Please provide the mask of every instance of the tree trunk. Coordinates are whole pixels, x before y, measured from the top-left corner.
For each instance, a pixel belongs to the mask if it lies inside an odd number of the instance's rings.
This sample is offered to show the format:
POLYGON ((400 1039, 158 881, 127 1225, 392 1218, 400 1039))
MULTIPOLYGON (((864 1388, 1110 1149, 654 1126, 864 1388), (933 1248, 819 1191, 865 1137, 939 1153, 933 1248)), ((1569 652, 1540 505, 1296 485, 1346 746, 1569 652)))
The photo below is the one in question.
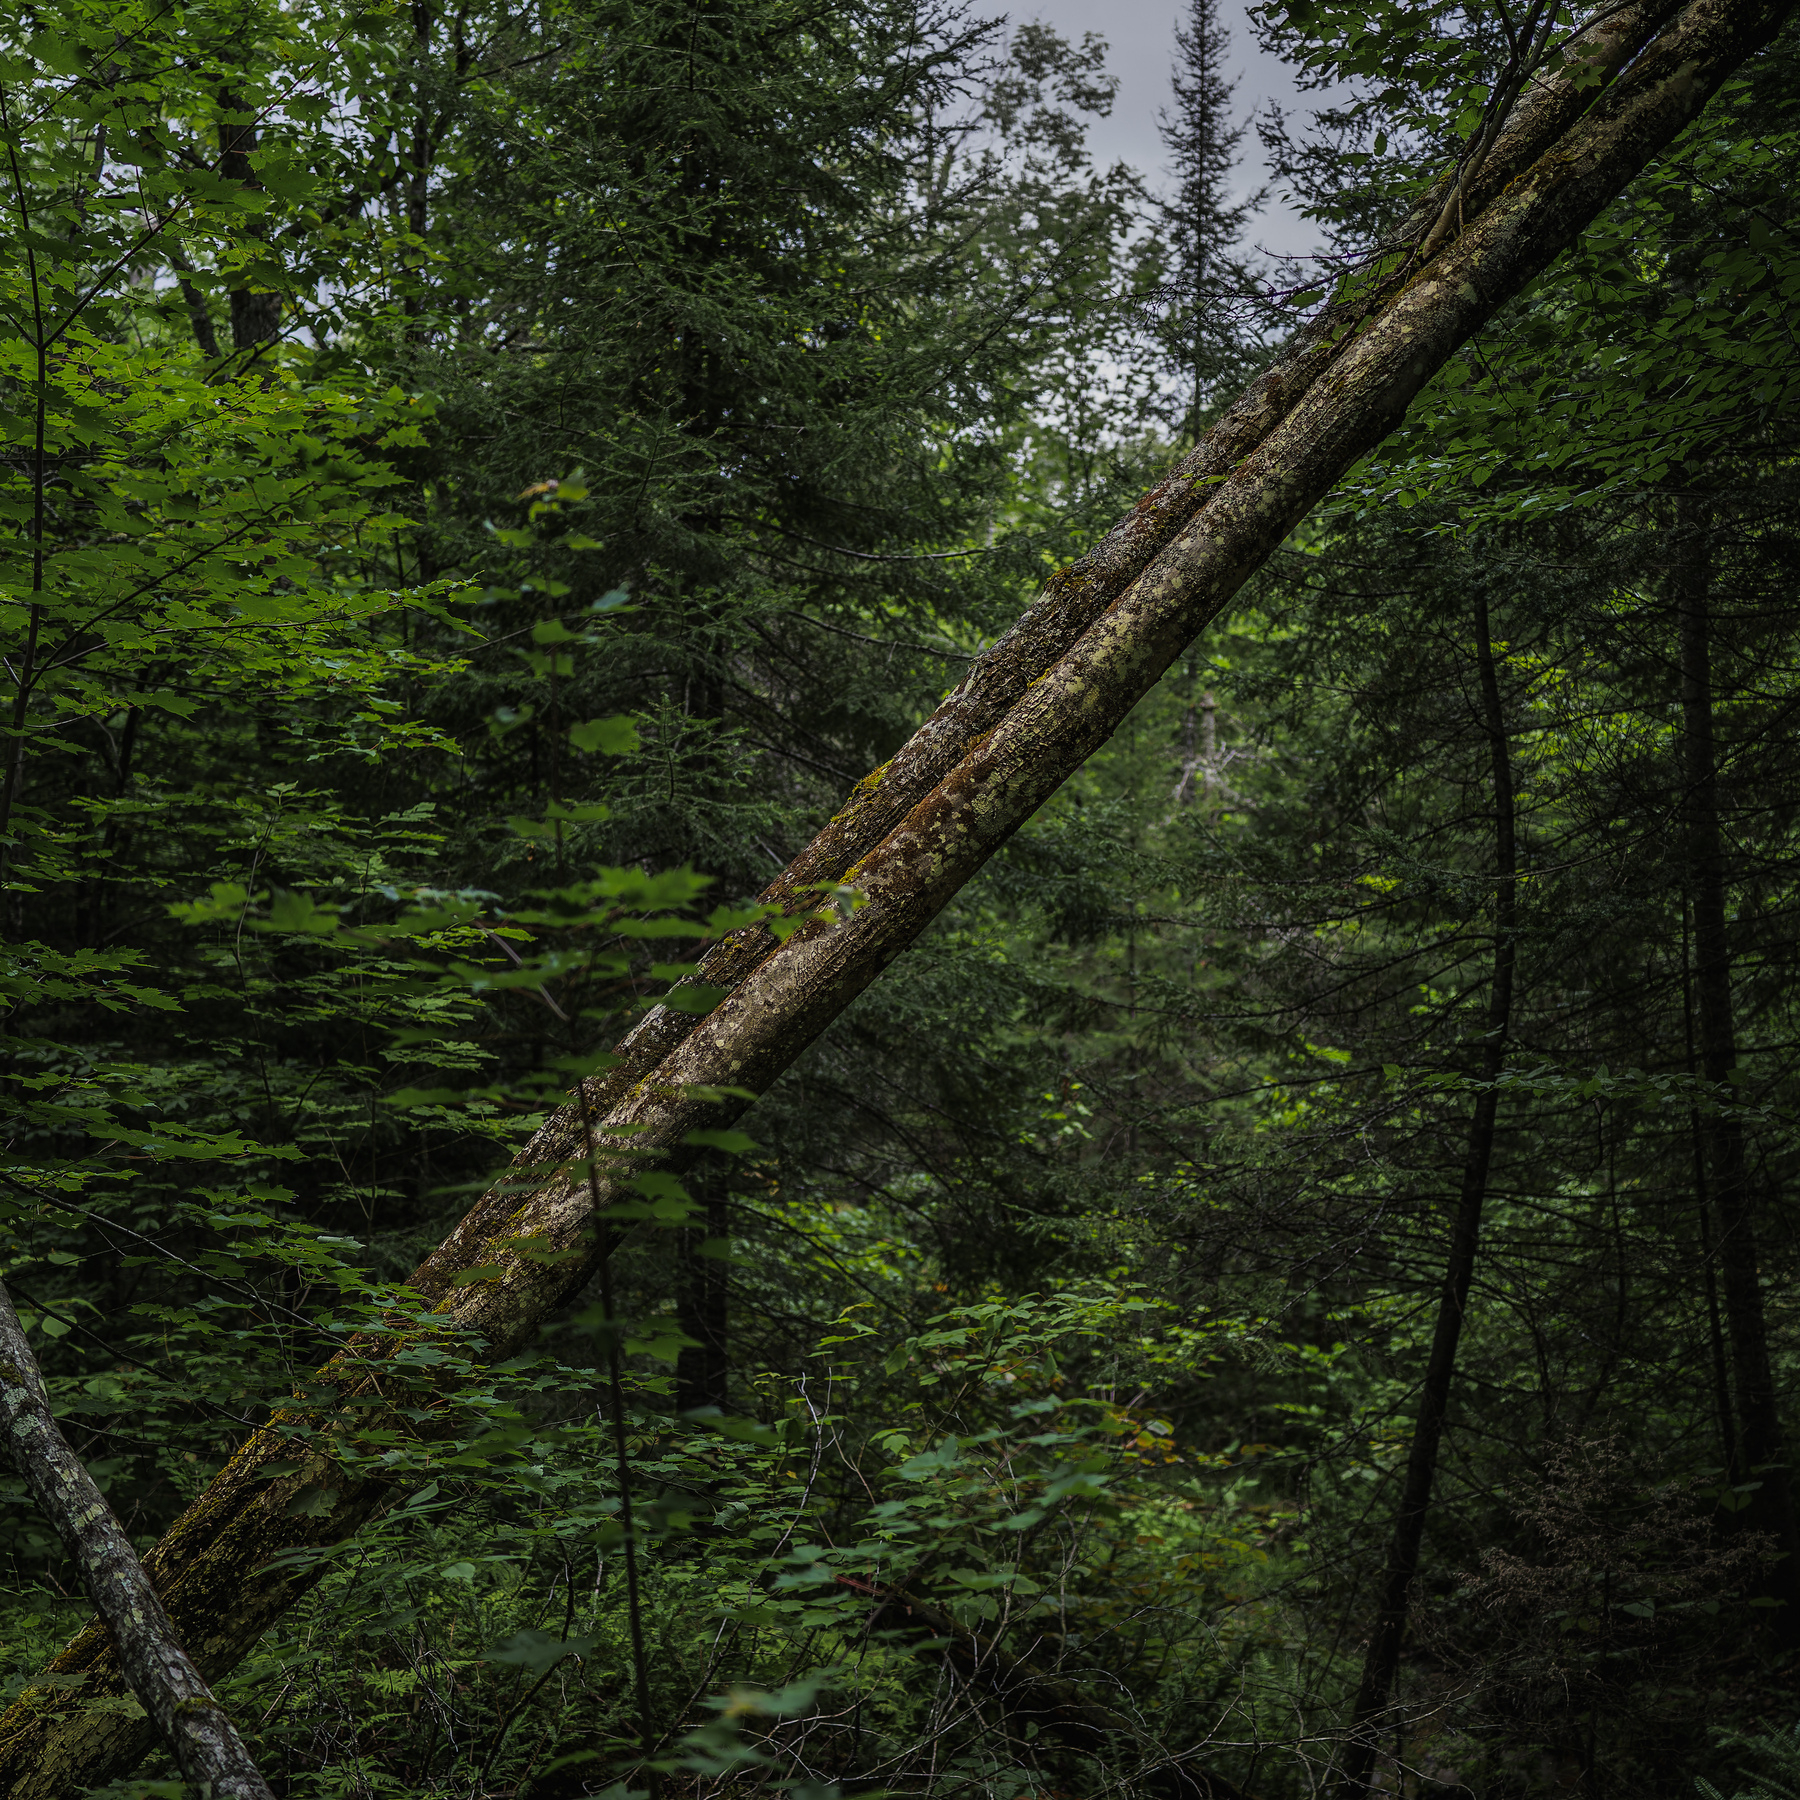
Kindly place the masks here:
MULTIPOLYGON (((1438 220, 1455 170, 1435 183, 1398 235, 1373 289, 1333 305, 1300 332, 1290 350, 1247 389, 1212 428, 1092 551, 1053 575, 1039 599, 971 671, 892 760, 864 779, 829 824, 759 898, 795 913, 816 905, 818 885, 837 882, 904 819, 1056 664, 1211 503, 1234 470, 1265 443, 1356 350, 1358 332, 1402 297, 1412 264, 1407 251, 1438 220)), ((1596 92, 1559 75, 1546 80, 1518 107, 1463 204, 1472 234, 1487 208, 1578 125, 1596 92)), ((616 1047, 623 1061, 592 1085, 594 1105, 603 1112, 680 1044, 698 1023, 693 1014, 658 1006, 616 1047)), ((1629 61, 1676 8, 1669 0, 1648 0, 1602 20, 1569 52, 1573 69, 1608 74, 1629 61)), ((697 982, 733 988, 776 949, 774 938, 760 927, 725 938, 702 958, 697 982)), ((462 1244, 482 1238, 506 1217, 506 1189, 498 1189, 473 1209, 446 1248, 452 1253, 441 1272, 432 1258, 419 1273, 437 1299, 456 1269, 462 1244)), ((1679 82, 1681 69, 1668 60, 1676 37, 1665 33, 1664 73, 1679 82)), ((566 1122, 557 1141, 567 1155, 579 1137, 566 1122)), ((1645 144, 1642 161, 1648 162, 1658 146, 1645 144)), ((1778 8, 1788 0, 1749 0, 1778 8)))
MULTIPOLYGON (((250 158, 257 149, 258 138, 253 113, 241 97, 228 90, 220 93, 220 172, 223 178, 250 189, 261 187, 250 158)), ((280 302, 277 293, 256 289, 248 276, 230 290, 229 305, 234 351, 254 354, 261 345, 275 341, 279 335, 280 302)), ((261 224, 250 222, 245 225, 246 234, 260 243, 267 237, 261 224)))
POLYGON ((434 10, 427 0, 414 0, 411 10, 413 40, 412 125, 409 162, 405 184, 408 235, 419 241, 408 249, 415 288, 403 296, 402 309, 409 322, 407 340, 418 345, 426 340, 423 325, 428 258, 424 243, 427 231, 430 177, 435 158, 430 72, 434 10))
MULTIPOLYGON (((1703 1276, 1714 1403, 1727 1482, 1734 1489, 1744 1480, 1731 1398, 1727 1354, 1721 1320, 1707 1178, 1705 1134, 1697 1104, 1689 1108, 1689 1132, 1703 1276)), ((1686 1067, 1689 1078, 1697 1076, 1687 909, 1684 904, 1683 935, 1683 1006, 1686 1067)))
POLYGON ((177 271, 177 285, 187 311, 195 341, 202 354, 210 359, 218 359, 220 348, 206 301, 191 278, 194 272, 192 263, 177 250, 170 253, 171 266, 177 271))
MULTIPOLYGON (((1800 1644, 1800 1538, 1766 1335, 1754 1212, 1741 1119, 1728 1101, 1703 1122, 1711 1199, 1718 1223, 1718 1258, 1738 1415, 1737 1445, 1746 1481, 1757 1483, 1742 1518, 1748 1528, 1770 1534, 1781 1556, 1765 1575, 1765 1595, 1781 1602, 1772 1624, 1783 1645, 1800 1644)), ((1676 574, 1683 736, 1686 852, 1694 922, 1695 969, 1701 1072, 1722 1095, 1732 1094, 1737 1062, 1727 910, 1728 871, 1720 822, 1710 659, 1708 519, 1702 505, 1683 500, 1676 512, 1676 574)))
POLYGON ((0 1424, 8 1455, 58 1534, 105 1626, 130 1686, 172 1753, 187 1784, 222 1800, 274 1800, 231 1721, 193 1665, 126 1534, 85 1467, 59 1430, 40 1373, 4 1285, 0 1285, 0 1424))
POLYGON ((1416 1575, 1477 1252, 1497 1115, 1498 1089, 1511 1017, 1516 951, 1516 855, 1514 787, 1484 595, 1477 593, 1476 642, 1486 732, 1489 740, 1494 801, 1495 935, 1478 1095, 1471 1115, 1461 1188, 1437 1316, 1373 1631, 1369 1642, 1338 1787, 1345 1800, 1366 1796, 1399 1664, 1411 1585, 1416 1575))
MULTIPOLYGON (((776 948, 766 934, 740 934, 706 958, 704 980, 736 990, 697 1023, 655 1013, 626 1041, 624 1066, 587 1085, 606 1149, 665 1150, 678 1168, 688 1132, 725 1125, 746 1103, 704 1098, 722 1088, 760 1093, 921 933, 958 890, 1114 729, 1319 499, 1387 434, 1442 363, 1566 246, 1692 120, 1737 65, 1773 35, 1795 0, 1697 0, 1597 96, 1551 80, 1484 164, 1460 233, 1422 269, 1400 247, 1349 283, 1353 290, 1295 355, 1260 380, 1094 554, 1067 570, 893 762, 864 781, 845 808, 769 892, 798 911, 816 903, 809 883, 848 880, 865 899, 841 924, 809 923, 776 948)), ((394 1485, 348 1462, 348 1453, 383 1415, 360 1407, 311 1440, 304 1470, 267 1479, 262 1467, 295 1454, 279 1423, 251 1438, 151 1554, 148 1566, 203 1670, 229 1670, 301 1593, 305 1582, 271 1564, 286 1549, 339 1542, 396 1498, 394 1485), (323 1491, 329 1510, 289 1505, 305 1486, 323 1491)), ((450 1330, 475 1333, 499 1360, 523 1345, 592 1268, 596 1209, 628 1190, 629 1167, 603 1170, 592 1200, 583 1162, 580 1104, 563 1107, 413 1278, 450 1330)), ((147 1740, 128 1721, 57 1721, 42 1690, 28 1690, 0 1719, 0 1788, 14 1800, 49 1800, 129 1766, 147 1740)), ((360 1339, 322 1377, 347 1397, 403 1374, 388 1359, 418 1333, 360 1339)), ((1643 43, 1654 19, 1639 10, 1610 17, 1595 41, 1594 60, 1615 68, 1643 43)), ((55 1660, 53 1671, 114 1678, 104 1637, 90 1628, 55 1660)))
POLYGON ((711 1407, 726 1411, 729 1405, 729 1264, 730 1206, 727 1169, 714 1167, 699 1188, 704 1208, 704 1226, 681 1232, 682 1293, 680 1303, 680 1328, 694 1342, 680 1351, 677 1364, 677 1405, 682 1412, 711 1407))

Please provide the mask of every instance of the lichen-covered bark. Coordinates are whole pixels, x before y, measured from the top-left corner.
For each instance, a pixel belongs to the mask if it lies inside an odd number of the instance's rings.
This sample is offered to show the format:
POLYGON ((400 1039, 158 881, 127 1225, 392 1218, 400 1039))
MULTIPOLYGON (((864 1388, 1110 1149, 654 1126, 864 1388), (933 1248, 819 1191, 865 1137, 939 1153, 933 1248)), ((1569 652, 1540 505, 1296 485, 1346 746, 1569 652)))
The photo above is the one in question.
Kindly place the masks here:
POLYGON ((274 1800, 231 1721, 193 1665, 128 1538, 86 1468, 59 1430, 39 1369, 4 1286, 0 1284, 0 1428, 7 1453, 77 1567, 83 1585, 105 1624, 132 1691, 172 1752, 187 1784, 220 1800, 274 1800))
MULTIPOLYGON (((1693 119, 1732 69, 1770 36, 1797 0, 1697 0, 1631 61, 1652 11, 1620 16, 1596 55, 1625 71, 1593 102, 1550 85, 1483 166, 1459 234, 1422 268, 1396 250, 1308 344, 1252 388, 1208 439, 1090 556, 1066 572, 889 767, 872 778, 770 893, 783 903, 819 880, 853 882, 865 902, 839 925, 807 924, 779 948, 750 937, 715 951, 707 977, 733 991, 704 1019, 649 1020, 626 1046, 627 1067, 589 1085, 614 1163, 596 1183, 601 1206, 620 1193, 630 1153, 660 1152, 678 1166, 687 1133, 722 1123, 742 1106, 705 1100, 696 1088, 738 1087, 760 1094, 928 925, 950 898, 1110 733, 1319 498, 1384 437, 1444 360, 1552 259, 1693 119)), ((278 1425, 251 1439, 146 1561, 204 1673, 228 1670, 300 1591, 271 1561, 292 1547, 340 1540, 389 1501, 390 1484, 350 1473, 321 1449, 306 1472, 267 1479, 262 1468, 293 1451, 278 1425), (330 1510, 292 1507, 303 1485, 327 1491, 330 1510)), ((595 1206, 580 1163, 580 1109, 572 1103, 538 1134, 515 1166, 422 1267, 415 1279, 447 1326, 479 1335, 498 1359, 529 1340, 542 1320, 588 1273, 595 1206)), ((147 1739, 126 1722, 71 1723, 64 1695, 31 1689, 0 1720, 0 1789, 18 1800, 48 1800, 122 1769, 147 1739)), ((116 1679, 103 1636, 89 1629, 52 1666, 90 1676, 94 1693, 116 1679)), ((322 1378, 354 1390, 392 1344, 353 1345, 322 1378)), ((375 1422, 361 1412, 341 1422, 347 1440, 375 1422)))

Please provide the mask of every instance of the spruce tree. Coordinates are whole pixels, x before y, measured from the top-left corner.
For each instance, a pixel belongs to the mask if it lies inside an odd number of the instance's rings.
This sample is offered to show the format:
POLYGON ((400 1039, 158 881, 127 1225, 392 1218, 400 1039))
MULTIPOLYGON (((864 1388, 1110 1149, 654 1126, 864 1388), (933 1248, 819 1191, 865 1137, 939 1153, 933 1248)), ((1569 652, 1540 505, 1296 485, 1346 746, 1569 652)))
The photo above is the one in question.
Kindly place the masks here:
POLYGON ((1229 367, 1236 338, 1225 306, 1235 270, 1232 255, 1246 222, 1262 200, 1260 193, 1233 204, 1230 196, 1246 126, 1232 121, 1231 106, 1238 84, 1224 72, 1231 42, 1216 0, 1188 0, 1187 20, 1175 32, 1174 108, 1160 113, 1159 125, 1175 180, 1174 192, 1161 206, 1170 266, 1169 291, 1174 300, 1165 332, 1172 363, 1183 379, 1179 430, 1184 437, 1198 437, 1205 398, 1229 367))

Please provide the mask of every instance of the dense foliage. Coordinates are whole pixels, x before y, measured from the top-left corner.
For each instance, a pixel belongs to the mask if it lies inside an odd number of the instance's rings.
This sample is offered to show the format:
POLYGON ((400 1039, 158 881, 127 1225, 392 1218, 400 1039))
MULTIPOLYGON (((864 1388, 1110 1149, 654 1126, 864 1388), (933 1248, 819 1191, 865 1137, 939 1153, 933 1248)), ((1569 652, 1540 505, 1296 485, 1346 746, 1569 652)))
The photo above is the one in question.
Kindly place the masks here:
MULTIPOLYGON (((395 1379, 454 1392, 454 1431, 372 1434, 352 1450, 405 1496, 380 1522, 301 1569, 309 1595, 220 1688, 280 1794, 1197 1794, 1200 1770, 1269 1799, 1315 1793, 1343 1763, 1460 1244, 1474 1259, 1400 1654, 1380 1686, 1379 1783, 1489 1795, 1792 1792, 1795 1656, 1779 1437, 1800 1359, 1797 1093, 1795 423, 1800 50, 1791 33, 1456 363, 1104 750, 684 1181, 647 1169, 595 1282, 519 1357, 428 1346, 395 1379)), ((1112 104, 1103 43, 894 0, 548 0, 537 8, 47 2, 0 26, 4 201, 0 607, 6 659, 0 1264, 77 1449, 145 1547, 277 1408, 303 1457, 339 1397, 311 1377, 352 1330, 404 1331, 413 1269, 562 1097, 910 731, 1059 565, 1096 540, 1328 285, 1485 129, 1544 10, 1273 4, 1260 27, 1303 71, 1356 82, 1320 122, 1264 121, 1279 171, 1332 244, 1322 275, 1246 261, 1219 14, 1194 0, 1171 129, 1180 193, 1090 160, 1085 126, 1112 104)), ((18 1694, 88 1613, 69 1560, 15 1483, 0 1510, 0 1678, 18 1694)))

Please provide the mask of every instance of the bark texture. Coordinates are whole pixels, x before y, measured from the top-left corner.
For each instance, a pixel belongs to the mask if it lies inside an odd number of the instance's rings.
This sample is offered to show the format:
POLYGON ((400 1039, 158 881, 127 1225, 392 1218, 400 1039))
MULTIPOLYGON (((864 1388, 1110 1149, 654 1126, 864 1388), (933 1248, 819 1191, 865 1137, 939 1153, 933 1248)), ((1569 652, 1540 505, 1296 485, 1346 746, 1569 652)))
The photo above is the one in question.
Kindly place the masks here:
MULTIPOLYGON (((1693 1178, 1705 1296, 1714 1403, 1720 1437, 1720 1449, 1728 1481, 1734 1489, 1744 1481, 1731 1396, 1727 1354, 1718 1295, 1717 1264, 1711 1226, 1711 1207, 1707 1183, 1705 1134, 1698 1105, 1689 1108, 1689 1128, 1693 1167, 1693 1178)), ((1687 1074, 1692 1078, 1698 1074, 1693 1016, 1691 959, 1689 953, 1689 903, 1684 904, 1683 937, 1683 1011, 1687 1074)))
MULTIPOLYGON (((8 1454, 80 1572, 81 1581, 105 1625, 132 1691, 174 1755, 184 1780, 198 1792, 218 1800, 274 1800, 230 1719, 190 1660, 121 1525, 56 1423, 42 1377, 5 1288, 0 1285, 0 1424, 8 1454)), ((85 1702, 76 1696, 66 1702, 79 1715, 85 1702)))
MULTIPOLYGON (((1735 66, 1771 37, 1796 0, 1696 0, 1593 99, 1552 83, 1487 160, 1460 233, 1424 268, 1398 249, 1370 272, 1297 352, 1253 386, 1212 433, 1096 551, 1064 573, 893 762, 874 774, 769 893, 781 905, 807 905, 809 883, 848 880, 866 902, 839 925, 808 924, 777 948, 755 933, 717 947, 704 978, 734 991, 691 1029, 653 1013, 626 1044, 626 1066, 587 1086, 610 1162, 590 1189, 582 1149, 582 1104, 564 1106, 414 1277, 447 1329, 477 1335, 499 1359, 523 1345, 593 1266, 596 1210, 627 1190, 631 1163, 660 1150, 678 1168, 688 1132, 725 1124, 743 1105, 705 1100, 696 1088, 762 1091, 920 934, 958 889, 1103 741, 1320 497, 1389 431, 1445 359, 1559 253, 1692 120, 1735 66)), ((395 1498, 395 1486, 350 1461, 361 1434, 392 1419, 373 1408, 348 1412, 314 1439, 302 1473, 266 1478, 262 1467, 295 1453, 280 1420, 251 1439, 152 1552, 147 1565, 204 1671, 228 1670, 298 1596, 302 1584, 271 1563, 286 1550, 340 1541, 395 1498), (292 1506, 303 1486, 321 1490, 329 1506, 292 1506)), ((56 1696, 38 1688, 21 1696, 0 1720, 0 1788, 17 1800, 50 1800, 131 1766, 147 1737, 125 1721, 74 1730, 53 1716, 56 1696)), ((320 1376, 349 1397, 379 1369, 385 1389, 407 1337, 355 1343, 320 1376)), ((97 1691, 116 1678, 103 1635, 90 1628, 56 1659, 55 1672, 90 1675, 97 1691)), ((1601 58, 1629 59, 1655 15, 1641 12, 1625 39, 1606 39, 1601 58)))
POLYGON ((1438 1311, 1379 1599, 1339 1777, 1338 1792, 1346 1800, 1361 1800, 1368 1792, 1403 1646, 1411 1586, 1416 1576, 1477 1254, 1498 1110, 1498 1088, 1511 1021, 1516 954, 1517 865, 1514 784, 1485 598, 1477 595, 1476 642, 1494 802, 1495 935, 1478 1093, 1471 1117, 1461 1187, 1438 1311))
MULTIPOLYGON (((1742 1518, 1750 1529, 1769 1533, 1782 1555, 1764 1577, 1766 1595, 1781 1602, 1771 1623, 1783 1644, 1800 1643, 1800 1535, 1769 1353, 1760 1278, 1753 1189, 1749 1178, 1742 1121, 1735 1111, 1720 1109, 1702 1122, 1711 1201, 1718 1221, 1718 1260, 1737 1409, 1737 1447, 1745 1479, 1757 1484, 1742 1518)), ((1709 523, 1702 504, 1689 500, 1677 507, 1677 617, 1680 653, 1687 855, 1692 904, 1701 1071, 1707 1081, 1729 1092, 1737 1066, 1727 899, 1729 874, 1721 826, 1711 667, 1709 523)))

